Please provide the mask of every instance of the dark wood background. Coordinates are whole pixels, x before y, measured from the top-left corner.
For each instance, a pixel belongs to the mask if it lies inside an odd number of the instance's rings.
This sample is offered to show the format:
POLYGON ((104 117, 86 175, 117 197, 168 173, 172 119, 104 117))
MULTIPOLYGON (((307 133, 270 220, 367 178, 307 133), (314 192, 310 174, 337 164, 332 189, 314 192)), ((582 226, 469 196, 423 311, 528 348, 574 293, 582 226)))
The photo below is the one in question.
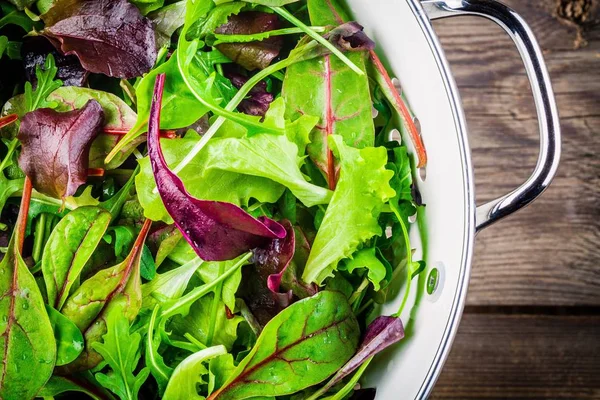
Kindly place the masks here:
MULTIPOLYGON (((600 399, 600 23, 600 0, 504 0, 530 23, 542 47, 552 80, 560 113, 563 138, 563 155, 557 178, 547 192, 530 207, 485 230, 476 238, 475 255, 466 311, 454 346, 432 398, 441 399, 600 399)), ((512 190, 529 176, 536 162, 538 151, 537 119, 526 74, 516 50, 505 33, 491 22, 477 17, 462 17, 434 22, 459 87, 467 118, 474 161, 478 202, 486 201, 512 190)))

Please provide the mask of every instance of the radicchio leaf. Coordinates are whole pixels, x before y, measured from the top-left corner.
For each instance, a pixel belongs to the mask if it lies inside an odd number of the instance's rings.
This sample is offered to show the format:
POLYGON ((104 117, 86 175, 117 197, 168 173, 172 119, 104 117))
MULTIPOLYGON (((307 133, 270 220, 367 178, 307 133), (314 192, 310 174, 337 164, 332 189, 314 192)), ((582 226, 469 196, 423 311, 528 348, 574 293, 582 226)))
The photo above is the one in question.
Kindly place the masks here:
MULTIPOLYGON (((275 36, 264 40, 245 43, 230 43, 217 45, 217 48, 224 54, 236 63, 249 70, 260 69, 264 69, 270 64, 272 60, 278 56, 283 44, 283 38, 279 36, 275 36)), ((215 29, 215 33, 222 34, 254 34, 279 29, 280 23, 277 15, 262 12, 250 11, 230 16, 228 22, 215 29)))
POLYGON ((113 77, 127 79, 140 76, 149 71, 154 65, 157 55, 155 43, 155 35, 151 21, 141 15, 137 7, 125 0, 95 0, 82 2, 72 7, 72 14, 66 18, 60 20, 42 32, 45 36, 51 39, 54 45, 67 55, 73 54, 77 56, 84 68, 91 72, 100 73, 113 77))
POLYGON ((55 60, 57 69, 57 73, 55 78, 61 80, 64 86, 83 86, 87 79, 88 72, 82 67, 77 57, 70 55, 65 56, 55 49, 53 45, 45 38, 41 36, 36 36, 32 37, 25 37, 21 49, 21 53, 26 79, 31 82, 34 87, 37 85, 36 66, 43 67, 48 54, 52 54, 55 60))
POLYGON ((285 228, 287 233, 285 238, 272 240, 267 247, 254 249, 254 267, 243 270, 243 280, 244 284, 239 293, 253 314, 262 326, 266 325, 270 320, 282 310, 291 304, 293 295, 291 290, 285 293, 280 293, 280 287, 282 278, 294 255, 295 249, 295 235, 293 226, 289 221, 285 220, 280 222, 285 228))
MULTIPOLYGON (((260 116, 265 116, 270 106, 274 99, 274 94, 267 92, 267 85, 265 81, 261 81, 253 87, 250 91, 247 98, 246 98, 238 105, 237 109, 241 112, 249 115, 260 116)), ((249 78, 229 68, 224 68, 224 74, 232 83, 235 87, 239 89, 248 81, 249 78)))
POLYGON ((404 336, 404 328, 401 319, 397 317, 385 316, 380 316, 371 323, 368 327, 364 338, 357 352, 336 374, 327 385, 328 389, 333 386, 351 373, 369 358, 382 351, 388 347, 400 341, 404 336))
POLYGON ((102 128, 104 117, 102 106, 96 100, 90 100, 81 109, 68 112, 60 113, 50 109, 39 109, 25 115, 22 120, 18 137, 22 145, 22 151, 19 157, 19 166, 32 181, 36 190, 47 195, 58 198, 74 195, 78 187, 86 181, 89 161, 89 153, 91 144, 102 128))
POLYGON ((165 78, 164 73, 157 76, 149 121, 148 138, 148 152, 158 190, 166 209, 174 220, 177 227, 201 259, 208 261, 221 261, 233 259, 251 249, 266 245, 273 239, 283 239, 286 235, 285 228, 278 223, 267 218, 256 219, 240 208, 232 204, 223 202, 200 200, 193 197, 188 193, 182 182, 168 167, 161 151, 159 140, 160 112, 165 78))

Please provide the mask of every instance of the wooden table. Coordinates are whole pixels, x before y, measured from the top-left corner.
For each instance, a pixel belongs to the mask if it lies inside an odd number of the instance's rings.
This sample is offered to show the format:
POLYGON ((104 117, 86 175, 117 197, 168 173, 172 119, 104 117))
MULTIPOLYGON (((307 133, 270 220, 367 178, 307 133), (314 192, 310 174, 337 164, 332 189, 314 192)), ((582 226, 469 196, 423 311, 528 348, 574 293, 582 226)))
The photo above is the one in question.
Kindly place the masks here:
MULTIPOLYGON (((529 22, 543 49, 553 83, 561 119, 563 138, 563 155, 557 178, 547 192, 529 208, 487 229, 477 237, 473 269, 466 310, 454 346, 432 398, 441 399, 600 399, 600 23, 600 0, 505 0, 529 22)), ((517 51, 503 31, 491 22, 474 16, 435 21, 434 26, 440 37, 460 89, 470 131, 470 140, 474 161, 478 203, 511 191, 529 176, 537 159, 538 149, 537 119, 528 82, 517 51)))

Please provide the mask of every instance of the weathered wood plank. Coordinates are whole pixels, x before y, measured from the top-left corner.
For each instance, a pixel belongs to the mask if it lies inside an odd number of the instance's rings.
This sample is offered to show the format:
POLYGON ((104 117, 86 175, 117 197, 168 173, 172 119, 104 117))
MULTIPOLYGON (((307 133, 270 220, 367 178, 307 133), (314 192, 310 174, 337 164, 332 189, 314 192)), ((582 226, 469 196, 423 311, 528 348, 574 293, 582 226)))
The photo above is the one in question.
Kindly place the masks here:
MULTIPOLYGON (((563 134, 563 155, 558 175, 552 187, 531 207, 488 229, 478 236, 468 303, 472 305, 600 305, 600 25, 593 26, 586 34, 588 46, 575 51, 576 29, 560 22, 553 15, 556 3, 552 0, 524 2, 513 0, 506 2, 520 13, 529 22, 543 49, 556 93, 563 134)), ((538 155, 537 120, 528 81, 518 54, 507 35, 491 22, 474 16, 436 21, 434 25, 439 35, 461 92, 468 124, 476 177, 477 199, 482 202, 508 192, 525 180, 533 169, 538 155)))
POLYGON ((575 399, 596 399, 600 398, 600 317, 596 316, 565 317, 561 316, 469 314, 464 315, 454 346, 433 394, 432 399, 575 399))

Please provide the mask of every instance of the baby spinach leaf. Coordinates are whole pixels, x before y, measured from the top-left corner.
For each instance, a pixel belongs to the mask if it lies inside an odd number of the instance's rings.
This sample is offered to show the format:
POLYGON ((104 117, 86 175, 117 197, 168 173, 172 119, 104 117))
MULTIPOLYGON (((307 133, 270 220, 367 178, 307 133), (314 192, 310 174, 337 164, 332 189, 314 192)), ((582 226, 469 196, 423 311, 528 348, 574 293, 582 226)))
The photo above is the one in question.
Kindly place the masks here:
POLYGON ((313 244, 302 278, 307 282, 314 282, 320 285, 331 274, 341 259, 349 257, 363 243, 374 236, 381 235, 382 231, 377 220, 383 205, 396 194, 389 184, 394 172, 384 169, 387 159, 386 148, 366 148, 359 150, 346 145, 341 136, 333 135, 328 142, 340 161, 341 171, 338 186, 326 211, 323 221, 313 244))
POLYGON ((312 297, 295 303, 280 313, 265 326, 252 351, 237 367, 233 374, 222 387, 208 398, 214 400, 245 399, 260 396, 282 396, 294 393, 319 383, 339 369, 354 353, 358 345, 360 329, 351 309, 343 295, 337 292, 324 291, 312 297))
POLYGON ((0 350, 3 354, 0 366, 0 399, 32 399, 51 376, 56 358, 56 345, 52 328, 39 287, 21 255, 20 248, 23 241, 27 217, 28 201, 24 196, 14 232, 6 253, 0 264, 0 314, 4 317, 0 323, 0 350))
POLYGON ((154 99, 149 123, 148 146, 148 152, 158 190, 167 210, 174 220, 178 228, 200 257, 207 261, 218 261, 231 259, 251 249, 266 243, 270 239, 285 237, 285 229, 275 222, 266 218, 256 219, 237 206, 229 203, 204 201, 192 197, 186 190, 181 180, 168 168, 160 147, 159 134, 161 105, 165 75, 159 75, 156 82, 154 99))
POLYGON ((150 281, 154 279, 156 275, 156 265, 150 249, 145 245, 142 251, 140 273, 142 278, 146 280, 150 281))
POLYGON ((146 381, 150 372, 148 368, 144 368, 134 375, 138 363, 141 356, 140 351, 141 336, 138 332, 130 333, 130 321, 120 308, 116 306, 108 315, 106 321, 106 333, 103 337, 103 343, 99 342, 93 343, 93 348, 100 354, 111 369, 110 373, 97 373, 96 378, 100 384, 116 394, 123 400, 137 400, 140 387, 146 381))
POLYGON ((109 212, 99 207, 86 206, 75 209, 62 218, 52 232, 45 247, 42 259, 42 270, 48 296, 48 301, 57 311, 61 309, 70 293, 72 285, 77 282, 81 272, 95 250, 110 222, 111 216, 109 212))
POLYGON ((176 368, 170 380, 164 395, 164 400, 186 400, 195 399, 199 400, 204 398, 198 395, 197 385, 204 382, 202 376, 209 373, 203 363, 215 357, 226 354, 227 350, 222 346, 213 346, 195 353, 183 360, 176 368))
POLYGON ((79 186, 86 181, 88 171, 89 151, 92 142, 99 133, 102 126, 104 115, 102 108, 99 103, 94 100, 90 100, 81 109, 62 113, 49 109, 39 109, 25 115, 22 120, 18 137, 22 145, 22 151, 19 157, 19 166, 32 181, 35 189, 40 192, 56 198, 62 198, 74 195, 79 186))
MULTIPOLYGON (((374 128, 368 78, 364 75, 358 75, 338 58, 332 55, 325 56, 308 60, 291 65, 286 72, 282 93, 288 105, 286 116, 293 120, 304 114, 319 116, 320 122, 312 133, 307 153, 328 179, 330 188, 335 187, 336 171, 334 160, 328 147, 327 136, 334 134, 341 136, 346 144, 358 148, 374 145, 374 128), (351 94, 343 88, 352 87, 351 94)), ((347 16, 335 1, 312 0, 308 2, 311 21, 314 25, 339 25, 348 20, 347 16)), ((350 52, 347 57, 361 70, 365 70, 366 53, 362 52, 350 52)))
POLYGON ((72 363, 60 368, 61 373, 71 373, 89 369, 95 367, 102 360, 102 356, 96 352, 92 346, 95 342, 99 342, 106 331, 106 319, 113 309, 119 309, 121 313, 131 321, 137 316, 141 307, 142 299, 140 273, 140 261, 143 245, 151 224, 148 219, 142 228, 130 253, 123 262, 112 267, 100 271, 84 282, 67 300, 61 312, 75 323, 84 334, 85 344, 85 351, 72 363))
MULTIPOLYGON (((250 71, 256 69, 264 69, 278 56, 283 44, 283 38, 279 36, 274 36, 261 41, 256 41, 245 43, 224 43, 216 46, 219 50, 233 61, 250 71)), ((276 14, 271 14, 263 12, 249 11, 235 15, 231 15, 226 23, 216 28, 213 33, 222 34, 248 34, 259 33, 279 29, 280 22, 276 14)))
POLYGON ((157 55, 155 43, 155 35, 150 21, 142 16, 137 8, 126 0, 97 0, 93 1, 80 2, 71 15, 47 27, 42 33, 53 40, 54 44, 66 55, 73 54, 77 56, 84 68, 91 72, 100 73, 113 77, 127 79, 140 76, 149 71, 153 67, 157 55))
MULTIPOLYGON (((208 149, 219 145, 218 139, 208 141, 206 148, 185 167, 178 175, 191 195, 199 199, 228 202, 240 206, 248 206, 252 198, 262 203, 275 203, 284 191, 283 186, 269 179, 257 176, 252 176, 208 167, 213 163, 208 149)), ((172 219, 167 212, 159 194, 155 192, 156 186, 149 158, 145 157, 139 161, 141 172, 136 178, 137 196, 144 209, 144 215, 148 218, 157 221, 161 220, 168 223, 173 223, 172 219)), ((161 147, 166 161, 169 166, 173 166, 183 158, 192 149, 199 139, 188 134, 185 138, 177 140, 161 140, 161 147)))
POLYGON ((115 398, 108 392, 101 387, 100 387, 91 373, 87 372, 78 375, 62 376, 53 375, 36 396, 45 398, 54 397, 69 392, 79 392, 87 395, 94 400, 112 400, 115 398))
POLYGON ((84 346, 84 342, 82 333, 74 323, 51 306, 46 305, 46 310, 48 313, 56 341, 57 349, 56 365, 59 366, 67 364, 75 360, 83 350, 84 346))

